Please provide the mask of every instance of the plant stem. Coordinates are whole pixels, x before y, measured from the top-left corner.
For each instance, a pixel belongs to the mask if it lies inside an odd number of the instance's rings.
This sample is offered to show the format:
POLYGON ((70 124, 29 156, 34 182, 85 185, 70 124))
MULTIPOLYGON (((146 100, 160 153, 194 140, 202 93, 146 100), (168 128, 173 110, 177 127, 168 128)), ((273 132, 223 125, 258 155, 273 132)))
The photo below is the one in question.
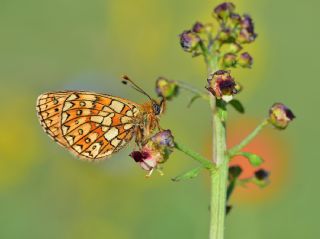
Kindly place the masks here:
POLYGON ((179 87, 185 90, 195 94, 195 95, 199 95, 202 98, 206 100, 209 100, 209 94, 208 96, 207 92, 200 90, 184 82, 180 81, 176 80, 178 81, 175 81, 179 87))
MULTIPOLYGON (((210 102, 213 119, 212 118, 213 128, 213 152, 212 161, 218 169, 213 173, 211 173, 211 189, 210 212, 210 226, 209 239, 223 239, 224 235, 224 225, 226 210, 227 188, 228 162, 229 161, 226 154, 226 128, 225 124, 226 120, 226 109, 223 104, 220 104, 214 96, 210 94, 210 102)), ((201 41, 200 46, 207 65, 208 75, 219 69, 219 57, 217 49, 219 46, 213 42, 212 48, 209 50, 201 41)))
POLYGON ((226 152, 226 131, 225 124, 219 116, 219 110, 222 111, 226 110, 216 106, 213 110, 213 162, 217 165, 218 169, 216 173, 211 175, 211 199, 210 214, 211 218, 210 227, 210 239, 223 239, 224 235, 224 225, 226 210, 227 183, 228 163, 226 152))
POLYGON ((268 119, 265 119, 245 138, 237 145, 232 148, 229 151, 228 149, 228 154, 230 158, 236 155, 246 146, 251 142, 264 127, 269 124, 269 123, 268 119))
POLYGON ((215 171, 215 167, 213 163, 198 153, 183 145, 179 143, 175 142, 175 148, 183 152, 192 158, 200 163, 203 167, 208 169, 212 171, 213 172, 215 171))

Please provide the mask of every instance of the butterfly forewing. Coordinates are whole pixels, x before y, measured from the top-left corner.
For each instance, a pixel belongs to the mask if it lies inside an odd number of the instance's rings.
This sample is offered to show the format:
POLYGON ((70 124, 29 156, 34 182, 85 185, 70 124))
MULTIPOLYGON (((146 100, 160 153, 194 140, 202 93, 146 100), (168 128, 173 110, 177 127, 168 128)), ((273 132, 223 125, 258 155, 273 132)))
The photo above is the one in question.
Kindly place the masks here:
POLYGON ((60 144, 68 149, 79 157, 90 160, 105 158, 113 153, 118 151, 126 145, 133 137, 135 128, 138 123, 136 119, 140 112, 139 105, 122 98, 90 92, 79 92, 69 91, 67 92, 56 92, 43 94, 38 97, 37 104, 38 117, 42 126, 48 135, 60 144))

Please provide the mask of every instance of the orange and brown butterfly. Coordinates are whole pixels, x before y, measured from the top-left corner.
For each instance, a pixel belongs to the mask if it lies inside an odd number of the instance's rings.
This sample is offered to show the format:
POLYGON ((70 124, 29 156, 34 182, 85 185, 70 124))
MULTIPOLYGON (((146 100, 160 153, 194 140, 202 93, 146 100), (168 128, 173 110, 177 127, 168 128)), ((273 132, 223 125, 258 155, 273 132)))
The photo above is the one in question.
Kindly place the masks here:
POLYGON ((66 148, 78 157, 84 159, 91 161, 104 159, 118 151, 124 147, 134 138, 139 148, 147 140, 156 129, 160 129, 159 122, 159 117, 163 113, 165 105, 164 98, 159 102, 153 99, 144 91, 125 75, 122 83, 131 83, 132 87, 148 97, 149 101, 143 104, 138 104, 126 99, 109 95, 83 91, 73 91, 51 92, 42 94, 38 97, 36 109, 40 123, 46 133, 55 141, 62 146, 66 148))

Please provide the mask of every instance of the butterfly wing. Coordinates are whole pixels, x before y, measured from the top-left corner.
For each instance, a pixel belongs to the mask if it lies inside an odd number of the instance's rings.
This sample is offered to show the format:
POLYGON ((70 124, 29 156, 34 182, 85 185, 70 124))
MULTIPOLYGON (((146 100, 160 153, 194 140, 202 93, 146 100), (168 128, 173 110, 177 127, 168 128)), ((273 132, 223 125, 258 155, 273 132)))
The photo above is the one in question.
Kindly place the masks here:
POLYGON ((65 147, 77 156, 84 159, 91 160, 102 159, 123 148, 133 137, 137 123, 137 117, 140 111, 139 105, 122 98, 90 92, 68 91, 62 92, 45 93, 39 96, 37 102, 37 111, 40 122, 43 128, 48 135, 61 145, 65 147))

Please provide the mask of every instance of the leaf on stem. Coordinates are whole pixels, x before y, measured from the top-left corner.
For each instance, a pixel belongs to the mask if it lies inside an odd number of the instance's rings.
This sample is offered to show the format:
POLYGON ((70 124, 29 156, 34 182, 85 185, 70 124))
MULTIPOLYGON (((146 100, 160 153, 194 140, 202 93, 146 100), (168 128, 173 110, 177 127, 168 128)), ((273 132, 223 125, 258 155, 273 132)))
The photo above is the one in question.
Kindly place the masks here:
POLYGON ((203 167, 198 167, 196 168, 195 168, 180 175, 171 179, 173 180, 171 181, 178 182, 182 180, 190 179, 194 178, 198 176, 203 167))
POLYGON ((230 101, 229 104, 234 107, 234 109, 238 111, 238 112, 242 114, 245 113, 245 109, 241 102, 238 100, 234 99, 230 101))
POLYGON ((237 155, 241 155, 247 158, 252 166, 257 167, 261 165, 264 161, 261 157, 255 154, 247 152, 241 152, 237 155))

